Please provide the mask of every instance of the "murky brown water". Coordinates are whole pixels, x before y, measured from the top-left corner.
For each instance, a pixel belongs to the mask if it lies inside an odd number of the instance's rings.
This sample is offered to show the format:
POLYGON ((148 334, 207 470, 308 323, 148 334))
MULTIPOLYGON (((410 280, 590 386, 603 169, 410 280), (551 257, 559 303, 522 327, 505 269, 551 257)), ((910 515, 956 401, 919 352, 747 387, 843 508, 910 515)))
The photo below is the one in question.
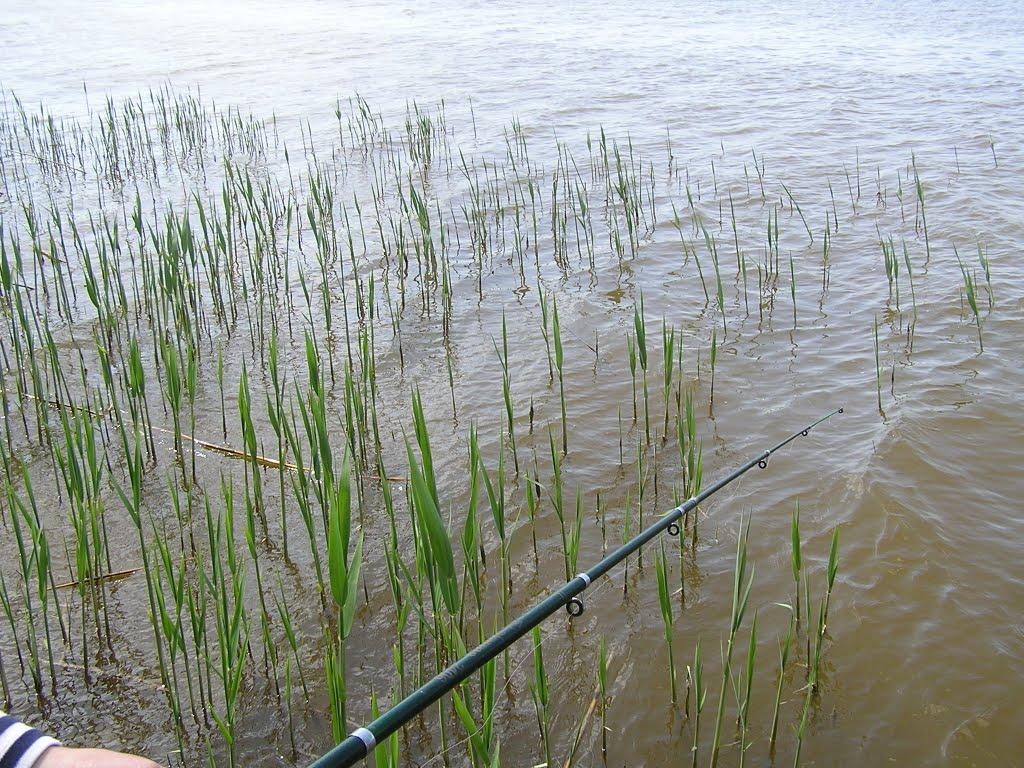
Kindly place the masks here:
MULTIPOLYGON (((831 606, 822 691, 814 703, 802 754, 804 764, 1016 765, 1024 745, 1018 726, 1022 664, 1019 453, 1024 446, 1022 375, 1024 197, 1020 192, 1024 30, 1013 4, 910 5, 897 11, 863 4, 743 10, 715 4, 684 13, 669 6, 443 5, 340 8, 325 3, 97 5, 84 9, 57 2, 7 9, 0 19, 0 77, 26 104, 80 117, 100 109, 102 94, 131 95, 165 83, 200 87, 205 103, 234 104, 268 122, 269 147, 252 169, 289 189, 288 146, 296 175, 303 171, 301 122, 325 163, 339 137, 333 102, 358 92, 385 115, 395 143, 356 150, 350 138, 336 159, 338 199, 370 201, 371 168, 401 144, 407 102, 429 109, 444 98, 449 143, 424 186, 448 222, 452 273, 451 344, 458 419, 453 421, 439 302, 421 314, 417 287, 401 320, 403 369, 384 302, 376 346, 386 467, 401 475, 411 387, 424 391, 441 495, 453 505, 453 536, 460 530, 467 499, 466 438, 474 421, 487 467, 496 467, 503 416, 501 369, 492 341, 507 314, 519 460, 549 474, 547 426, 559 431, 558 388, 549 384, 536 277, 557 300, 566 350, 567 499, 579 484, 585 508, 580 566, 599 559, 603 544, 595 500, 607 511, 609 546, 621 540, 624 509, 636 515, 637 441, 626 341, 641 292, 647 310, 652 422, 661 437, 661 319, 682 332, 684 381, 697 402, 706 478, 713 478, 838 404, 846 412, 725 492, 703 510, 696 548, 685 548, 686 602, 674 629, 677 664, 685 666, 701 638, 709 689, 704 742, 719 691, 719 643, 727 628, 736 532, 749 515, 760 638, 748 762, 766 766, 779 641, 789 616, 774 603, 792 600, 788 520, 800 500, 806 555, 817 593, 833 527, 841 526, 841 568, 831 606), (539 256, 528 250, 522 287, 511 222, 479 271, 460 207, 468 202, 458 151, 514 177, 503 136, 517 118, 546 206, 563 141, 594 195, 595 259, 591 267, 571 221, 565 268, 553 260, 550 217, 541 220, 539 256), (610 244, 591 160, 601 127, 625 149, 628 135, 654 197, 644 201, 646 232, 636 252, 619 259, 610 244), (953 249, 976 271, 979 241, 990 257, 993 305, 981 278, 983 354, 953 249), (759 312, 757 265, 765 261, 768 212, 779 208, 779 287, 759 312), (890 296, 879 239, 892 237, 913 263, 913 292, 901 263, 900 308, 890 296), (722 269, 725 331, 715 305, 713 270, 702 232, 695 232, 686 190, 716 242, 722 269), (674 204, 709 281, 710 304, 672 221, 674 204), (925 191, 930 257, 920 227, 912 155, 925 191), (873 324, 877 318, 883 381, 878 409, 873 324), (709 349, 713 328, 719 345, 711 413, 709 349), (822 239, 830 220, 827 289, 822 287, 822 239), (748 285, 737 275, 735 241, 747 258, 748 285), (790 256, 796 283, 796 321, 790 293, 790 256), (620 411, 626 432, 620 466, 620 411)), ((669 703, 666 654, 653 567, 631 568, 625 597, 621 572, 588 591, 586 612, 568 633, 561 617, 545 626, 545 659, 554 693, 553 752, 560 766, 592 697, 599 637, 607 641, 614 681, 608 733, 610 765, 682 764, 690 759, 692 727, 669 703)), ((64 658, 58 696, 39 703, 17 672, 9 623, 0 620, 0 642, 17 712, 72 742, 117 744, 161 757, 178 746, 157 677, 144 580, 136 574, 110 588, 116 655, 94 661, 96 677, 86 685, 75 653, 64 658)), ((283 588, 302 634, 311 699, 294 703, 296 753, 269 677, 254 671, 244 690, 237 751, 243 765, 300 765, 331 746, 317 600, 301 524, 291 509, 293 565, 268 550, 263 567, 283 588)), ((366 594, 348 649, 351 720, 367 720, 371 688, 384 698, 395 680, 389 651, 396 627, 385 574, 379 496, 367 494, 366 594)), ((195 435, 241 448, 234 396, 243 360, 250 369, 263 452, 277 450, 262 404, 269 383, 242 318, 232 332, 212 330, 201 375, 195 435), (228 437, 222 441, 219 389, 212 358, 225 351, 228 437)), ((549 504, 537 519, 538 567, 518 479, 509 474, 515 615, 562 581, 561 539, 549 504)), ((497 720, 504 765, 542 762, 528 689, 533 666, 525 645, 513 655, 512 698, 502 696, 497 720)), ((62 582, 67 513, 46 450, 26 439, 12 410, 19 458, 28 462, 62 582)), ((645 485, 644 518, 671 506, 677 463, 673 436, 645 459, 659 480, 645 485)), ((222 176, 213 147, 205 174, 162 168, 158 198, 181 202, 181 188, 216 198, 222 176)), ((74 336, 60 328, 61 366, 78 378, 77 348, 94 367, 93 310, 82 293, 74 336)), ((167 490, 172 444, 165 433, 144 493, 155 520, 173 521, 167 490)), ((121 210, 121 190, 101 188, 90 175, 74 185, 75 218, 121 210)), ((802 702, 799 669, 790 671, 776 763, 791 763, 802 702)), ((114 557, 127 568, 139 564, 134 534, 112 491, 106 493, 114 557)), ((222 472, 243 482, 240 462, 205 451, 198 460, 199 481, 215 506, 222 472)), ((279 311, 285 369, 304 380, 303 318, 296 308, 291 336, 279 311)), ((441 749, 429 725, 409 729, 402 757, 420 765, 441 749)), ((11 184, 0 208, 5 231, 23 231, 22 185, 11 184)), ((381 236, 364 204, 366 246, 355 244, 365 273, 379 261, 381 236)), ((576 764, 600 764, 600 732, 590 719, 576 764)), ((19 583, 11 541, 1 548, 8 587, 19 583)), ((198 736, 188 742, 185 763, 201 764, 206 750, 198 736)), ((725 765, 739 761, 727 708, 725 765)), ((279 502, 276 472, 266 473, 268 510, 279 502)), ((491 558, 497 546, 482 498, 480 513, 491 558)), ((294 256, 319 290, 315 259, 294 256)), ((33 180, 35 202, 47 209, 46 187, 33 180)), ((289 290, 296 307, 305 308, 294 272, 289 290)), ((226 761, 224 743, 212 734, 215 761, 226 761)))

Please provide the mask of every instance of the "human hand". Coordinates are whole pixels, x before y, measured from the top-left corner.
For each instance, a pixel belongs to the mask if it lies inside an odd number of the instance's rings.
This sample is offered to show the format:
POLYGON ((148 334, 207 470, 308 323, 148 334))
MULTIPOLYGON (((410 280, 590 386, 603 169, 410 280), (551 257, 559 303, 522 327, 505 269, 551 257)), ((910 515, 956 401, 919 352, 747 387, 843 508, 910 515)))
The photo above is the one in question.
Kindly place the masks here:
POLYGON ((102 749, 82 749, 54 746, 46 749, 32 768, 161 768, 158 764, 146 758, 102 749))

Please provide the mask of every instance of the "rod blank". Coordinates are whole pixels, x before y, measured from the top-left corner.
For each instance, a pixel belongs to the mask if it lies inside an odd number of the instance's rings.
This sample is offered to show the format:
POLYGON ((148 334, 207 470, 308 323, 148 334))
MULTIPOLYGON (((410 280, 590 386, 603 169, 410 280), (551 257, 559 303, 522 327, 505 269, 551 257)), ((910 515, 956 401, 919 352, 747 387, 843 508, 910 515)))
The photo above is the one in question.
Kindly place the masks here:
POLYGON ((577 575, 559 589, 454 663, 366 726, 359 728, 333 749, 311 764, 310 768, 349 768, 368 756, 371 743, 380 743, 530 631, 560 609, 573 604, 582 613, 582 604, 578 597, 589 585, 678 521, 688 512, 756 466, 766 468, 769 457, 800 436, 805 436, 814 428, 832 416, 844 412, 841 406, 751 459, 700 493, 664 514, 661 518, 583 573, 577 575))

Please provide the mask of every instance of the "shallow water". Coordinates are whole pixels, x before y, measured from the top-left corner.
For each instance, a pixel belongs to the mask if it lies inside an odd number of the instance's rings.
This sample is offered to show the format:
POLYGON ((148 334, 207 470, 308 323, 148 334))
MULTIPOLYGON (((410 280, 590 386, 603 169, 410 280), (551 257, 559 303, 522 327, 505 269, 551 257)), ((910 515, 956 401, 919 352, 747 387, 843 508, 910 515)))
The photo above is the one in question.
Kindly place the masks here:
MULTIPOLYGON (((566 488, 580 484, 591 512, 599 491, 617 542, 624 508, 636 505, 636 430, 630 430, 620 468, 618 408, 631 428, 632 393, 624 339, 642 290, 652 353, 652 421, 660 428, 660 321, 663 316, 684 334, 684 374, 700 408, 706 478, 712 479, 836 405, 846 410, 706 507, 695 551, 686 549, 687 597, 673 641, 680 667, 702 638, 713 709, 718 700, 719 641, 727 625, 736 534, 742 515, 750 515, 760 640, 750 763, 765 765, 783 611, 773 603, 792 599, 788 520, 800 500, 807 558, 818 589, 833 526, 841 527, 841 564, 830 613, 822 693, 812 713, 802 754, 804 764, 1015 764, 1024 747, 1017 723, 1024 650, 1019 460, 1024 441, 1022 317, 1024 306, 1022 155, 1017 137, 1024 126, 1024 28, 1015 4, 763 4, 752 11, 717 2, 682 11, 670 4, 471 4, 342 6, 329 3, 52 4, 6 4, 0 16, 0 83, 27 104, 82 118, 104 95, 130 96, 170 82, 273 122, 279 138, 262 164, 268 175, 287 179, 282 147, 299 148, 304 121, 326 157, 337 135, 334 101, 359 93, 400 132, 407 103, 444 104, 453 149, 504 161, 503 130, 517 118, 549 192, 558 138, 582 161, 599 130, 633 146, 654 173, 656 219, 634 258, 619 261, 599 235, 594 269, 575 258, 565 274, 540 253, 544 287, 557 297, 566 345, 567 412, 571 426, 566 488), (702 237, 688 222, 686 180, 717 240, 725 284, 726 328, 705 299, 692 257, 684 261, 671 207, 710 269, 702 237), (781 281, 771 312, 758 313, 755 265, 764 259, 766 217, 781 202, 781 281), (993 306, 982 289, 983 354, 952 246, 976 270, 978 241, 990 255, 993 306), (914 270, 915 321, 904 270, 899 308, 891 301, 878 237, 906 238, 914 270), (734 199, 739 245, 750 261, 749 310, 736 274, 729 196, 734 199), (924 184, 931 255, 927 258, 910 167, 912 153, 924 184), (827 290, 822 289, 821 239, 826 216, 835 216, 827 290), (711 416, 708 354, 713 327, 720 345, 711 416), (878 409, 872 326, 878 318, 883 384, 878 409), (810 240, 783 184, 799 204, 815 238, 810 240), (797 281, 795 321, 790 296, 789 255, 797 281), (765 198, 754 165, 763 163, 765 198)), ((491 340, 507 311, 520 459, 548 451, 544 426, 559 421, 558 390, 548 385, 538 301, 499 252, 479 284, 467 253, 455 258, 452 335, 459 423, 453 423, 439 322, 412 312, 404 322, 404 371, 388 334, 377 364, 388 427, 396 433, 387 459, 403 473, 400 434, 414 383, 425 392, 441 492, 460 511, 466 502, 466 431, 474 419, 488 466, 495 466, 502 419, 500 368, 491 340), (531 397, 538 427, 527 435, 531 397)), ((609 765, 657 765, 687 761, 693 732, 668 703, 665 650, 652 568, 592 591, 571 635, 558 619, 546 630, 545 659, 555 694, 552 732, 559 765, 593 693, 598 636, 606 637, 615 678, 609 718, 609 765)), ((176 746, 153 664, 143 582, 137 575, 112 590, 124 650, 89 687, 65 671, 57 707, 39 704, 17 685, 16 709, 71 741, 110 742, 162 756, 176 746)), ((285 723, 266 683, 248 689, 238 754, 245 765, 300 765, 331 745, 314 600, 307 595, 292 608, 310 636, 312 703, 296 706, 298 755, 291 755, 285 723)), ((394 680, 379 638, 395 633, 381 551, 368 547, 365 581, 374 609, 360 609, 349 650, 351 717, 366 719, 370 687, 383 694, 394 680)), ((540 566, 534 567, 528 526, 522 522, 513 537, 514 614, 562 579, 558 526, 548 506, 537 524, 540 566)), ((540 763, 527 685, 533 668, 525 649, 499 723, 505 765, 540 763)), ((218 438, 221 420, 215 379, 207 370, 195 434, 218 438)), ((57 531, 66 513, 56 501, 50 464, 36 451, 37 490, 57 531)), ((645 516, 670 506, 674 449, 670 443, 659 462, 659 496, 646 499, 645 516)), ((780 763, 790 762, 803 697, 791 694, 783 711, 780 763)), ((412 765, 436 753, 440 744, 413 728, 404 753, 412 765)), ((588 513, 580 557, 581 566, 601 556, 601 530, 588 513)), ((246 339, 228 344, 230 394, 243 358, 259 370, 246 339)), ((210 488, 238 465, 207 455, 200 471, 210 488)), ((308 552, 287 576, 290 595, 310 590, 308 552)), ((578 764, 600 764, 600 736, 590 723, 578 764)), ((149 482, 156 514, 167 513, 164 465, 149 482)), ((456 171, 434 188, 443 204, 464 194, 456 171)), ((129 566, 138 561, 129 526, 112 522, 129 566)), ((304 366, 301 333, 286 344, 290 368, 304 366)), ((342 186, 367 196, 366 176, 353 171, 342 186)), ((79 213, 97 203, 84 183, 79 213)), ((1 625, 5 660, 12 659, 8 625, 1 625)), ((217 170, 198 187, 218 191, 217 170)), ((262 441, 275 439, 261 416, 262 441)), ((722 761, 739 760, 732 743, 722 761)))

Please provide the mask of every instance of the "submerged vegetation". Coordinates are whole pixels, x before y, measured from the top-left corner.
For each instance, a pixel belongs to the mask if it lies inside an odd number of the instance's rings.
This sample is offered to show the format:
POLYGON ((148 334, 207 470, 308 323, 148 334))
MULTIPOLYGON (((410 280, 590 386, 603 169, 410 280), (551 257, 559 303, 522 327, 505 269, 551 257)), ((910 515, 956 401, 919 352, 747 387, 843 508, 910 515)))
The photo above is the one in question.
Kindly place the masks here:
MULTIPOLYGON (((327 140, 304 127, 296 144, 281 138, 278 122, 209 106, 195 95, 164 89, 123 101, 107 100, 81 120, 28 108, 8 93, 0 104, 0 354, 4 419, 0 516, 8 539, 0 572, 2 704, 47 713, 77 690, 106 685, 131 665, 144 680, 136 695, 173 764, 246 764, 255 735, 299 765, 434 675, 621 536, 628 540, 657 512, 700 492, 716 413, 729 408, 738 383, 730 368, 745 333, 772 334, 778 291, 790 293, 782 323, 790 340, 812 323, 810 296, 820 283, 820 308, 839 269, 840 221, 834 194, 822 209, 768 173, 765 158, 752 153, 755 182, 726 184, 712 168, 714 193, 694 170, 646 157, 628 136, 588 133, 585 142, 542 147, 517 120, 484 149, 457 134, 444 104, 428 109, 412 102, 398 121, 359 98, 337 102, 327 140), (667 222, 687 299, 646 300, 631 276, 667 222), (587 302, 607 280, 614 280, 616 333, 583 330, 587 302), (602 443, 598 486, 587 452, 617 428, 620 449, 602 443), (617 408, 595 417, 593 391, 613 391, 617 408)), ((758 516, 739 522, 730 609, 724 627, 687 627, 699 559, 723 543, 698 536, 699 515, 687 516, 678 535, 624 570, 622 591, 593 589, 587 598, 661 614, 667 674, 664 697, 673 749, 692 752, 692 763, 744 762, 748 751, 800 753, 827 681, 828 613, 840 561, 836 528, 821 589, 802 549, 799 507, 791 520, 793 597, 757 594, 747 537, 758 516), (781 649, 772 666, 757 651, 766 636, 781 649), (721 661, 705 651, 722 639, 721 661)), ((588 764, 627 748, 616 725, 616 696, 628 683, 619 649, 595 632, 574 632, 573 620, 534 631, 532 647, 513 648, 415 724, 376 748, 378 766, 441 753, 447 765, 588 764)), ((883 353, 916 329, 924 280, 941 253, 925 218, 925 185, 915 156, 896 176, 914 183, 916 212, 897 240, 879 235, 887 284, 872 286, 879 310, 860 364, 874 367, 878 411, 882 409, 883 353), (901 305, 900 269, 909 283, 912 307, 901 305)), ((995 307, 987 250, 978 244, 979 272, 956 259, 982 351, 983 313, 995 307)), ((856 182, 845 173, 852 217, 860 204, 859 159, 856 182)))

